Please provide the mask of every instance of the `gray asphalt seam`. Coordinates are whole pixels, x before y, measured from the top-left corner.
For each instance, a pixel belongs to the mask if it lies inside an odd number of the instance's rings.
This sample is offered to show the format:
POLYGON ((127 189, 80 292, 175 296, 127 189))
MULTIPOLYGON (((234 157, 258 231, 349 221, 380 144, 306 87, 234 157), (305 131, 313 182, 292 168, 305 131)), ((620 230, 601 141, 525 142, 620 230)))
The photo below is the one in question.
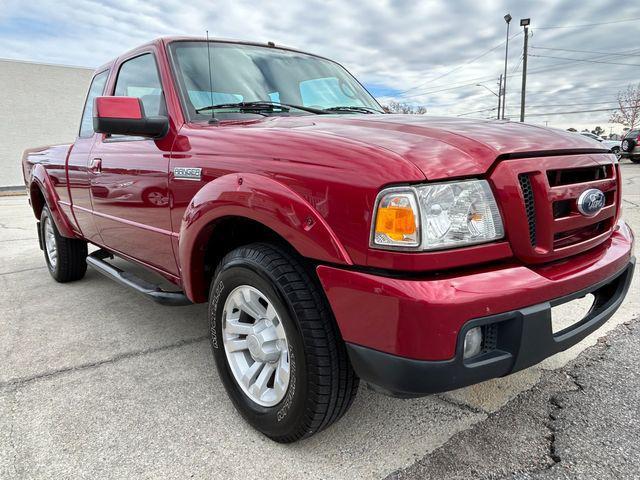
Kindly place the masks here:
POLYGON ((0 240, 0 243, 14 242, 23 241, 36 241, 39 239, 36 237, 28 237, 30 238, 26 238, 8 239, 0 240))
POLYGON ((0 276, 8 275, 26 272, 45 269, 47 267, 42 266, 40 267, 35 267, 24 269, 13 271, 4 272, 0 272, 0 276))
POLYGON ((190 339, 186 339, 172 344, 141 350, 119 354, 107 359, 101 360, 94 362, 44 372, 31 376, 11 379, 0 383, 0 391, 15 389, 36 381, 45 380, 62 375, 96 368, 121 361, 163 351, 179 348, 201 342, 209 339, 208 335, 190 339))

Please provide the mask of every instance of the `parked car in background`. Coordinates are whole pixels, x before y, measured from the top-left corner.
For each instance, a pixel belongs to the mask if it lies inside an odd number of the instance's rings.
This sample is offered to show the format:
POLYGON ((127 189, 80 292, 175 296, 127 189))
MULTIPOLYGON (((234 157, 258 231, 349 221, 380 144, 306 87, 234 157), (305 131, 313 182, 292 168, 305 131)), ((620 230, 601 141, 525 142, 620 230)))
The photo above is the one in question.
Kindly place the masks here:
POLYGON ((608 140, 601 137, 590 132, 580 132, 580 134, 587 137, 597 141, 601 143, 611 150, 611 152, 615 154, 618 159, 622 158, 621 157, 621 142, 618 140, 608 140))
POLYGON ((632 162, 636 163, 640 163, 640 129, 635 129, 628 132, 623 138, 621 145, 621 154, 623 158, 629 158, 632 162))

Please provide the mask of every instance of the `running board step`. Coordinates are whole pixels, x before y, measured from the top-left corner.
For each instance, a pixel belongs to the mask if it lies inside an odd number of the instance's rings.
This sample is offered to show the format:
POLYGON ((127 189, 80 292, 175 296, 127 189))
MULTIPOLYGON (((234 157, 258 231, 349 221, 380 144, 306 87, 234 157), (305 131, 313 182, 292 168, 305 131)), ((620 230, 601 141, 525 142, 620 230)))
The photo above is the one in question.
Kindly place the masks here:
POLYGON ((170 306, 185 306, 193 303, 181 292, 171 292, 163 290, 157 285, 153 284, 142 279, 129 272, 126 272, 110 264, 104 260, 108 258, 113 258, 113 255, 107 251, 102 249, 88 255, 86 259, 88 265, 89 265, 104 275, 123 285, 133 289, 160 304, 170 306))

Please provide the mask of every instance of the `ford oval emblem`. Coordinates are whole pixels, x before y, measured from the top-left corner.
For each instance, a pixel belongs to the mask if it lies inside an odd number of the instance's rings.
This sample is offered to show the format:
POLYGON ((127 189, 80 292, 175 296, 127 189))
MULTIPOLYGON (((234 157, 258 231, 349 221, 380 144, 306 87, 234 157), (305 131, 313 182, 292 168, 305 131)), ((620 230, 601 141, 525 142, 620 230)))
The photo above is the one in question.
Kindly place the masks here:
POLYGON ((605 195, 601 190, 593 188, 584 191, 579 197, 577 201, 577 207, 580 213, 585 216, 595 216, 605 205, 605 195))

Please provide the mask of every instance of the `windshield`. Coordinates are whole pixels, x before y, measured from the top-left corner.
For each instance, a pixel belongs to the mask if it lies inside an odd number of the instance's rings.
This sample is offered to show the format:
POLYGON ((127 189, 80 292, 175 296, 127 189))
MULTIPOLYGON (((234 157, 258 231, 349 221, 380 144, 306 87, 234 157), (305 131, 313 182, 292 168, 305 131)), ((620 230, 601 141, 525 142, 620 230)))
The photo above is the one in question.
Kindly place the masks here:
MULTIPOLYGON (((182 98, 191 120, 208 119, 211 115, 210 105, 224 105, 225 115, 229 115, 229 104, 244 102, 272 102, 321 110, 339 107, 356 107, 382 113, 381 107, 365 89, 343 68, 334 62, 306 54, 267 47, 210 42, 209 47, 212 74, 211 81, 214 88, 210 89, 209 65, 207 43, 203 41, 176 41, 169 46, 182 98)), ((268 114, 279 115, 312 114, 308 111, 293 109, 272 109, 268 114)), ((354 110, 344 109, 334 113, 358 113, 354 110)), ((235 114, 242 114, 240 109, 235 114)))

